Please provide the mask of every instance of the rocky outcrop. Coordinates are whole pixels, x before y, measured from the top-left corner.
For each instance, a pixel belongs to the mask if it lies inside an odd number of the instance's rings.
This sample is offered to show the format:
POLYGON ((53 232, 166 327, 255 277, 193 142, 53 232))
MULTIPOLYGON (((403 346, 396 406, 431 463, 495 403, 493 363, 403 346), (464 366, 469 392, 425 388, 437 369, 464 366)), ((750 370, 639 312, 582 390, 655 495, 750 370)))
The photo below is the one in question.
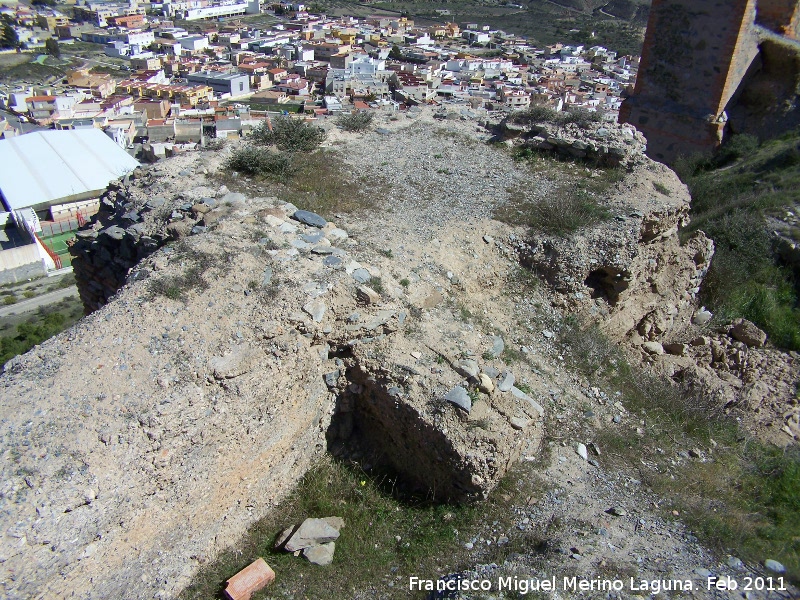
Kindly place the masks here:
POLYGON ((92 301, 110 298, 75 329, 10 362, 1 380, 4 447, 13 453, 3 467, 2 509, 5 521, 15 525, 4 531, 2 565, 5 598, 76 594, 88 598, 129 597, 172 597, 185 586, 196 569, 229 545, 291 488, 316 456, 328 449, 350 456, 356 447, 366 470, 384 464, 400 473, 409 489, 430 498, 460 500, 485 498, 523 448, 535 453, 541 433, 542 409, 536 399, 513 388, 500 392, 492 382, 501 372, 476 356, 482 351, 479 331, 468 334, 462 352, 471 347, 476 379, 460 372, 448 336, 455 323, 452 314, 436 311, 437 302, 411 300, 393 276, 358 259, 359 245, 334 223, 314 228, 291 218, 297 208, 272 198, 251 198, 221 190, 184 191, 156 210, 148 197, 148 187, 133 182, 113 199, 115 210, 101 213, 72 248, 77 260, 92 262, 94 255, 137 246, 144 237, 168 243, 139 262, 118 290, 110 277, 92 301), (191 235, 201 213, 186 197, 200 192, 217 201, 201 216, 208 230, 191 235), (455 385, 471 391, 468 410, 443 400, 455 385), (421 341, 414 330, 427 318, 434 333, 421 341), (120 226, 133 211, 139 216, 134 225, 120 226))
POLYGON ((628 126, 620 126, 614 123, 589 123, 582 125, 571 123, 562 126, 545 122, 526 125, 515 123, 513 115, 498 123, 498 129, 503 139, 514 141, 515 145, 547 153, 554 153, 606 167, 632 166, 634 164, 641 164, 646 142, 644 138, 635 128, 628 126))
POLYGON ((651 164, 650 168, 638 170, 627 178, 608 200, 606 207, 614 216, 600 224, 580 230, 568 238, 536 234, 522 245, 523 261, 547 280, 560 295, 559 301, 565 306, 572 306, 595 320, 608 335, 617 340, 628 340, 635 344, 662 340, 667 333, 684 328, 696 310, 696 297, 713 255, 713 243, 700 231, 682 242, 678 231, 689 222, 689 194, 675 175, 662 166, 651 164))

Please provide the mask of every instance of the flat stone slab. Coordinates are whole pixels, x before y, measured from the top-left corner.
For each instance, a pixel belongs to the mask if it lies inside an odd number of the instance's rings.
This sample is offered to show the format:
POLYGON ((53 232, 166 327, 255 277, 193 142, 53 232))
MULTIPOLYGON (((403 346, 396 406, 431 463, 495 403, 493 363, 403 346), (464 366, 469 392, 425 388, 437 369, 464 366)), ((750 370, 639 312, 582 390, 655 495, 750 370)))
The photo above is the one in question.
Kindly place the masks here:
POLYGON ((327 543, 303 549, 303 557, 307 559, 311 563, 323 566, 331 564, 335 550, 335 542, 329 542, 327 543))
POLYGON ((263 354, 260 350, 252 347, 248 344, 244 344, 232 350, 229 354, 219 357, 215 357, 210 360, 208 365, 215 378, 220 379, 227 379, 239 376, 250 371, 263 354))
POLYGON ((444 397, 445 400, 455 405, 469 413, 472 407, 472 403, 466 389, 460 386, 456 386, 447 393, 444 397))
POLYGON ((285 545, 285 549, 289 552, 293 552, 307 548, 335 541, 340 536, 339 531, 324 519, 316 518, 307 518, 289 539, 285 545))
POLYGON ((544 411, 540 404, 531 398, 524 392, 518 388, 513 385, 510 390, 512 394, 516 397, 529 403, 530 407, 537 413, 539 417, 544 417, 544 411))
POLYGON ((326 226, 327 222, 324 218, 317 214, 309 211, 302 210, 298 210, 293 213, 292 218, 300 222, 313 227, 322 228, 326 226))

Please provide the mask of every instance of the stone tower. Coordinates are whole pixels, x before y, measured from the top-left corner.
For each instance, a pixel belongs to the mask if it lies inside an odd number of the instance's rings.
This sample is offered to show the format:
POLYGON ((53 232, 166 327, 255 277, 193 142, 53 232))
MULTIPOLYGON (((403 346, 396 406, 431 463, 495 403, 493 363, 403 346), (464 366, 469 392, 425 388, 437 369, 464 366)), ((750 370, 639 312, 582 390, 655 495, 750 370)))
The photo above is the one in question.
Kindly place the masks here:
MULTIPOLYGON (((636 87, 633 95, 623 103, 620 113, 620 122, 632 123, 648 138, 648 155, 668 164, 681 154, 687 155, 715 149, 721 143, 726 120, 725 109, 758 57, 758 36, 755 30, 756 0, 653 0, 636 87)), ((785 0, 770 0, 771 5, 776 5, 797 4, 785 0)))

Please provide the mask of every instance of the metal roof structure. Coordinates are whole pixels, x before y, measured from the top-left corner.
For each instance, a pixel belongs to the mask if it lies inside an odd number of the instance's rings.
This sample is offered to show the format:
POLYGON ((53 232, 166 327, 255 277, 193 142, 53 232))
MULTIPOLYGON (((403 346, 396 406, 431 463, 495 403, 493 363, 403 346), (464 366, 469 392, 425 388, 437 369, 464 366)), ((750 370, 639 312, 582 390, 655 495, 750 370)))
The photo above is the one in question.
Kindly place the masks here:
POLYGON ((7 212, 29 207, 39 210, 45 209, 54 204, 66 203, 98 197, 111 181, 120 177, 139 166, 138 162, 98 128, 66 131, 38 131, 0 141, 0 193, 7 212))

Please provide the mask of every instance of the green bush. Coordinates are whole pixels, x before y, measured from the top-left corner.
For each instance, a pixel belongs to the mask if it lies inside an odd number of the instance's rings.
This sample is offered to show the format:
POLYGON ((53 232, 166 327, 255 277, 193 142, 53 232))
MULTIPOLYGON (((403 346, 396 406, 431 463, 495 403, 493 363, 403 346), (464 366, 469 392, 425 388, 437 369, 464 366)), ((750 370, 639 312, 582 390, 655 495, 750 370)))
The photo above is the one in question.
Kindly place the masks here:
POLYGON ((757 137, 749 134, 734 135, 724 144, 719 149, 715 158, 715 163, 719 165, 725 165, 752 154, 758 150, 759 142, 757 137))
POLYGON ((342 114, 337 119, 337 125, 346 131, 353 132, 363 132, 369 129, 374 119, 374 113, 361 111, 348 114, 342 114))
POLYGON ((601 206, 586 192, 578 190, 568 192, 561 196, 553 194, 535 201, 530 205, 527 217, 528 223, 534 230, 542 231, 554 235, 566 235, 585 227, 598 223, 609 218, 609 213, 601 206))
POLYGON ((558 112, 549 107, 541 105, 533 105, 528 108, 521 111, 516 112, 511 115, 510 120, 515 123, 527 125, 543 123, 549 123, 562 126, 569 124, 575 124, 584 129, 588 128, 590 125, 602 122, 602 116, 597 112, 592 111, 579 107, 574 107, 562 112, 558 112))
POLYGON ((43 342, 64 329, 66 320, 65 315, 59 312, 52 312, 47 314, 39 321, 35 319, 17 326, 16 335, 0 337, 0 364, 4 364, 13 357, 25 353, 34 346, 43 342))
POLYGON ((550 107, 541 105, 532 105, 525 109, 511 114, 510 120, 515 123, 526 125, 540 123, 550 123, 554 122, 558 113, 550 107))
POLYGON ((282 117, 274 120, 271 131, 266 121, 261 122, 252 132, 250 138, 253 143, 257 145, 274 146, 283 151, 292 152, 302 151, 307 152, 314 150, 325 140, 326 135, 324 130, 301 119, 288 117, 282 117))
POLYGON ((290 158, 283 154, 274 152, 267 148, 249 145, 238 149, 231 155, 227 162, 227 166, 233 170, 250 175, 264 177, 281 181, 288 179, 294 173, 290 158))

